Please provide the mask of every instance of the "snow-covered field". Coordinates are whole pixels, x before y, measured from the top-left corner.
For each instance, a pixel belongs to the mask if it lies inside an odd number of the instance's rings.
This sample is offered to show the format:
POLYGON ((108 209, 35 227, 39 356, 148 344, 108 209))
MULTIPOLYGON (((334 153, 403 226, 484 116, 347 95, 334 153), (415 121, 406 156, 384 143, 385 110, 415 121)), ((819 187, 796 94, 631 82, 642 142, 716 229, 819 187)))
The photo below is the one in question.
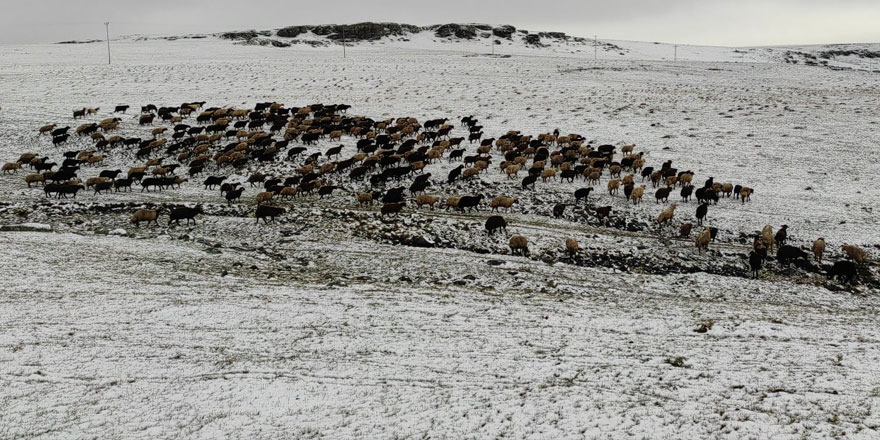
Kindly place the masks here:
MULTIPOLYGON (((861 244, 876 259, 880 238, 877 148, 880 93, 877 73, 782 64, 758 49, 742 54, 726 48, 679 48, 680 62, 664 61, 653 43, 614 42, 627 54, 592 61, 593 51, 508 48, 509 58, 486 57, 478 44, 425 41, 350 47, 345 60, 335 47, 258 48, 212 39, 115 41, 113 64, 107 67, 104 45, 0 46, 0 160, 6 163, 27 150, 60 159, 60 151, 87 147, 84 139, 56 149, 35 130, 47 122, 74 126, 72 109, 102 107, 89 121, 108 118, 114 105, 169 105, 204 99, 209 105, 246 107, 272 100, 292 106, 316 102, 352 104, 351 113, 379 119, 411 115, 421 120, 476 115, 489 138, 508 131, 580 133, 598 143, 635 144, 653 167, 666 160, 705 179, 745 184, 757 190, 749 204, 727 199, 710 209, 709 222, 724 232, 708 255, 697 255, 691 240, 671 240, 653 228, 631 233, 588 226, 577 218, 548 219, 549 209, 584 183, 543 185, 529 199, 495 168, 478 182, 435 189, 438 195, 481 192, 522 197, 508 230, 529 236, 534 258, 507 256, 506 237, 488 238, 478 230, 487 214, 405 213, 400 227, 456 231, 450 240, 486 242, 486 255, 463 248, 420 248, 387 244, 352 226, 398 227, 355 205, 350 186, 328 199, 289 202, 290 214, 277 225, 262 229, 222 207, 222 198, 193 181, 163 193, 79 194, 77 201, 43 202, 42 190, 25 186, 22 173, 0 176, 0 224, 33 221, 52 224, 57 233, 0 232, 3 283, 0 293, 0 438, 706 438, 877 438, 880 395, 877 292, 862 288, 853 293, 825 289, 823 274, 777 272, 760 280, 709 274, 652 274, 560 259, 563 239, 573 235, 593 254, 653 255, 660 261, 734 264, 749 248, 738 241, 766 225, 789 224, 793 245, 806 246, 821 235, 829 242, 829 261, 838 260, 842 242, 861 244), (99 214, 88 209, 104 204, 178 201, 210 204, 196 227, 133 229, 127 222, 129 206, 99 214), (127 235, 106 235, 121 226, 127 235)), ((638 208, 597 188, 593 202, 646 223, 660 212, 650 189, 638 208)), ((136 163, 132 155, 115 150, 102 167, 87 169, 84 177, 136 163)), ((123 118, 122 135, 148 137, 130 114, 123 118)), ((693 221, 694 201, 679 204, 678 221, 693 221)), ((443 162, 427 168, 439 182, 454 165, 443 162)), ((343 137, 344 155, 354 152, 352 139, 343 137)), ((271 168, 283 175, 291 164, 271 168)))

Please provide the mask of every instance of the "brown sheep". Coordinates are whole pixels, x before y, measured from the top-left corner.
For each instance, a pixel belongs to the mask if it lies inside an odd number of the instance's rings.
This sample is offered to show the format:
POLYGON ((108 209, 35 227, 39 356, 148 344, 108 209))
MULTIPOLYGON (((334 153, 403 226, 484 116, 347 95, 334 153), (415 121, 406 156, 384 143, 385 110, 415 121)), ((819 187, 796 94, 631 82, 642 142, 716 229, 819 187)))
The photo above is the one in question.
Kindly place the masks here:
POLYGON ((521 167, 519 164, 509 165, 504 170, 506 174, 508 179, 513 179, 517 178, 517 175, 521 167))
POLYGON ((685 223, 680 226, 680 236, 683 237, 687 237, 690 235, 693 226, 692 223, 685 223))
POLYGON ((573 256, 577 254, 579 251, 579 245, 577 240, 573 238, 568 238, 565 242, 566 249, 569 254, 573 256))
POLYGON ((528 240, 523 236, 519 235, 515 235, 510 238, 509 242, 509 246, 513 255, 518 253, 524 256, 528 256, 529 252, 528 247, 528 240))
POLYGON ((730 197, 733 191, 734 186, 730 183, 725 183, 721 185, 721 190, 720 192, 726 197, 730 197))
POLYGON ((362 205, 372 205, 374 198, 374 193, 372 192, 367 192, 365 193, 357 193, 357 199, 359 204, 362 205))
POLYGON ((158 226, 158 213, 156 210, 146 209, 138 209, 132 216, 130 220, 137 227, 139 227, 140 222, 147 222, 147 227, 152 222, 158 226))
POLYGON ((478 175, 480 171, 480 169, 475 167, 471 168, 468 168, 462 171, 462 179, 468 179, 478 175))
POLYGON ((32 162, 36 162, 36 159, 39 157, 34 153, 22 153, 17 161, 17 162, 23 164, 32 164, 32 162))
POLYGON ((268 192, 262 192, 256 195, 256 201, 258 206, 265 202, 267 202, 271 201, 274 195, 274 192, 270 192, 266 191, 268 192))
POLYGON ((44 185, 45 185, 44 178, 43 174, 37 173, 33 173, 35 174, 30 174, 25 177, 25 181, 30 189, 32 183, 40 183, 44 185))
POLYGON ((587 176, 587 180, 590 185, 597 184, 599 183, 601 174, 597 171, 591 171, 587 176))
POLYGON ((452 196, 447 199, 446 204, 446 209, 453 208, 453 209, 457 208, 461 198, 460 196, 452 196))
POLYGON ((104 159, 102 155, 96 155, 98 154, 94 155, 91 155, 87 160, 88 163, 92 165, 102 163, 104 159))
POLYGON ((762 231, 761 236, 766 248, 771 252, 772 252, 774 244, 774 236, 772 228, 770 225, 765 225, 762 231))
POLYGON ((39 134, 41 135, 50 132, 56 128, 58 124, 48 124, 50 125, 45 125, 39 128, 39 134))
POLYGON ((282 190, 278 193, 282 199, 288 199, 296 196, 298 190, 296 187, 286 186, 281 189, 282 190))
POLYGON ((821 264, 823 255, 825 250, 825 242, 824 238, 820 237, 813 243, 812 247, 812 251, 817 262, 821 264))
POLYGON ((660 213, 658 217, 658 224, 662 227, 666 221, 672 221, 674 215, 674 211, 676 207, 676 203, 672 203, 668 208, 660 213))
POLYGON ((702 252, 703 248, 708 251, 708 246, 711 239, 711 231, 707 226, 698 236, 696 239, 696 245, 698 252, 702 252))
POLYGON ((609 180, 607 185, 608 191, 611 196, 620 191, 619 190, 620 183, 619 179, 611 179, 613 180, 609 180))
POLYGON ((745 187, 740 190, 740 191, 739 195, 742 203, 744 204, 746 200, 750 201, 750 198, 751 194, 755 191, 751 188, 745 187))
POLYGON ((629 174, 629 175, 623 177, 622 181, 621 179, 621 184, 625 186, 625 185, 634 183, 634 176, 633 174, 629 174))
POLYGON ((518 199, 502 196, 498 196, 493 198, 490 202, 491 211, 495 211, 499 208, 504 208, 509 210, 513 204, 518 202, 518 199))
POLYGON ((554 169, 547 169, 541 172, 541 174, 542 182, 546 183, 546 181, 550 178, 556 179, 556 170, 554 169))
POLYGON ((433 210, 435 204, 439 202, 439 197, 422 194, 415 198, 416 205, 420 208, 426 204, 433 210))
POLYGON ((96 185, 96 184, 105 182, 109 181, 109 179, 105 177, 94 177, 86 180, 85 185, 85 189, 89 189, 92 186, 96 185))
POLYGON ((2 166, 2 172, 5 174, 12 174, 16 172, 21 168, 21 164, 17 162, 8 162, 2 166))
POLYGON ((640 203, 645 191, 646 187, 645 185, 641 185, 641 186, 634 188, 631 197, 632 200, 634 205, 636 205, 640 203))
POLYGON ((864 264, 867 260, 867 254, 863 249, 856 245, 843 244, 842 249, 846 254, 848 258, 859 264, 864 264))

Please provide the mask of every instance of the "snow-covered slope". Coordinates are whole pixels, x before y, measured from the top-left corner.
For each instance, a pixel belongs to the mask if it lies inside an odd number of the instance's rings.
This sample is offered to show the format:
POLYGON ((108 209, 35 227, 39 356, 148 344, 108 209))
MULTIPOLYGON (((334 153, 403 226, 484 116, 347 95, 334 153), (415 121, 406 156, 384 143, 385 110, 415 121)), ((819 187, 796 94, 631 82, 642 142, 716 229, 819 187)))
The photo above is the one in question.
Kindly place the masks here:
MULTIPOLYGON (((880 91, 876 74, 784 63, 779 48, 734 49, 678 46, 679 63, 672 62, 673 45, 612 41, 623 51, 601 50, 595 63, 591 44, 530 47, 514 40, 495 49, 510 58, 491 57, 485 40, 460 41, 421 31, 403 41, 363 42, 343 49, 336 44, 254 47, 219 38, 130 38, 114 41, 111 66, 102 44, 0 46, 0 161, 6 163, 28 150, 60 161, 62 151, 91 147, 91 141, 77 137, 57 149, 35 130, 45 123, 76 126, 71 109, 101 107, 86 123, 111 117, 114 105, 131 104, 116 135, 148 138, 153 127, 139 127, 132 114, 144 104, 173 105, 201 99, 214 106, 252 107, 256 102, 277 101, 292 107, 317 102, 351 104, 350 113, 381 119, 403 116, 456 119, 454 135, 465 134, 457 118, 474 114, 490 138, 509 131, 580 133, 596 143, 635 144, 653 167, 667 160, 704 178, 747 184, 757 190, 749 204, 726 198, 711 207, 707 222, 722 232, 703 254, 669 228, 606 228, 574 203, 572 192, 586 183, 548 182, 525 192, 496 168, 467 183, 444 184, 445 173, 458 163, 430 163, 434 194, 516 195, 522 202, 506 213, 510 231, 490 237, 482 229, 489 208, 471 214, 407 206, 401 217, 380 218, 377 207, 359 207, 351 193, 367 185, 333 177, 342 189, 322 200, 313 195, 279 203, 289 211, 272 226, 254 225, 254 188, 234 207, 194 179, 171 191, 102 194, 80 193, 76 200, 46 200, 40 188, 28 188, 21 173, 0 175, 0 224, 50 223, 56 232, 0 232, 0 438, 489 438, 742 438, 877 438, 878 294, 864 287, 847 290, 821 274, 769 264, 758 281, 742 277, 751 236, 765 224, 790 226, 790 243, 804 248, 821 235, 828 241, 827 262, 841 260, 841 243, 860 243, 876 261, 880 238, 877 150, 880 91), (204 203, 207 211, 194 226, 168 227, 165 213, 159 226, 135 228, 128 221, 134 208, 175 203, 204 203), (510 256, 506 240, 515 233, 529 238, 532 257, 510 256), (435 248, 401 246, 393 240, 409 232, 431 235, 435 248), (570 236, 582 242, 582 257, 566 257, 562 243, 570 236), (549 215, 557 201, 571 204, 562 219, 549 215)), ((663 206, 648 197, 639 207, 597 186, 591 205, 610 206, 625 225, 652 223, 663 206)), ((130 149, 108 150, 104 165, 83 167, 82 177, 139 163, 130 149)), ((344 143, 343 156, 354 154, 354 138, 308 146, 310 154, 344 143)), ((696 202, 680 202, 674 223, 693 222, 696 202)), ((262 170, 288 176, 298 164, 279 160, 262 170)), ((242 182, 254 169, 215 171, 242 182)))

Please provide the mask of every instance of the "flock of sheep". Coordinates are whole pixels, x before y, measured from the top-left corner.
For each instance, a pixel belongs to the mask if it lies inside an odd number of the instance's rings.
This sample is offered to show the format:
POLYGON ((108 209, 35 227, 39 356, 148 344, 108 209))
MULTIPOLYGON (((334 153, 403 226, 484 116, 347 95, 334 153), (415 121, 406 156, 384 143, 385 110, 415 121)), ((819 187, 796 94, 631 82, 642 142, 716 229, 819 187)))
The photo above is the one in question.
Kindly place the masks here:
MULTIPOLYGON (((137 184, 141 191, 160 191, 178 187, 205 173, 204 189, 219 188, 221 197, 230 205, 242 198, 246 186, 261 188, 255 197, 255 218, 267 224, 286 212, 276 201, 298 199, 315 192, 322 198, 341 188, 351 190, 359 206, 381 202, 381 215, 395 215, 404 209, 409 198, 418 210, 424 207, 474 211, 487 204, 491 211, 510 210, 519 199, 503 195, 488 199, 481 194, 440 197, 426 191, 468 181, 495 170, 502 178, 519 181, 517 192, 536 191, 537 184, 584 181, 573 194, 575 206, 585 199, 589 210, 602 222, 610 216, 613 207, 590 205, 589 198, 604 178, 609 197, 622 196, 634 205, 640 204, 650 184, 656 204, 666 205, 656 218, 659 234, 673 221, 679 203, 668 203, 673 191, 678 191, 681 204, 696 198, 695 224, 702 229, 696 234, 695 246, 699 253, 707 249, 719 230, 703 225, 710 207, 726 197, 749 203, 754 192, 750 187, 708 179, 696 186, 694 172, 675 168, 670 161, 648 167, 645 152, 636 152, 634 146, 594 145, 579 134, 561 135, 558 130, 533 136, 512 130, 497 138, 486 138, 476 117, 461 118, 462 137, 452 136, 456 128, 445 118, 421 122, 411 117, 380 120, 347 115, 348 105, 314 105, 290 108, 278 103, 259 103, 252 109, 205 107, 202 101, 170 107, 143 106, 137 119, 140 126, 152 126, 146 139, 114 135, 123 119, 115 116, 77 126, 73 131, 77 138, 91 140, 91 147, 64 152, 59 162, 28 152, 2 166, 2 173, 14 173, 26 166, 34 170, 23 178, 28 187, 41 184, 46 197, 75 197, 79 191, 92 189, 95 193, 129 191, 137 184), (281 162, 295 165, 295 172, 281 177, 253 171, 245 182, 232 182, 228 175, 281 162), (121 169, 92 172, 110 154, 119 159, 133 158, 139 162, 124 174, 121 169), (322 140, 338 142, 347 137, 357 152, 343 159, 344 145, 310 151, 309 147, 322 140), (442 181, 431 180, 433 164, 459 162, 442 181)), ((774 233, 769 224, 755 238, 749 262, 755 278, 775 246, 780 264, 807 260, 807 252, 787 244, 787 226, 774 233)), ((868 255, 859 246, 843 245, 848 260, 837 261, 827 273, 852 282, 868 255)), ((50 136, 54 147, 70 143, 71 127, 52 124, 38 128, 39 136, 50 136)), ((202 206, 171 208, 168 223, 190 222, 203 213, 202 206)), ((130 217, 133 224, 158 224, 159 210, 141 208, 130 217)), ((528 254, 528 239, 521 235, 513 235, 508 242, 512 253, 528 254)), ((507 221, 498 214, 486 219, 486 231, 506 230, 507 221)), ((826 242, 819 237, 811 248, 815 260, 821 264, 826 242)), ((684 222, 677 228, 679 237, 690 237, 695 222, 684 222)), ((97 114, 100 108, 84 108, 73 112, 74 120, 97 114)), ((565 249, 573 254, 579 253, 579 243, 571 237, 565 241, 565 249)), ((569 204, 561 201, 551 211, 560 218, 569 204)), ((113 113, 126 113, 130 106, 117 106, 113 113)))

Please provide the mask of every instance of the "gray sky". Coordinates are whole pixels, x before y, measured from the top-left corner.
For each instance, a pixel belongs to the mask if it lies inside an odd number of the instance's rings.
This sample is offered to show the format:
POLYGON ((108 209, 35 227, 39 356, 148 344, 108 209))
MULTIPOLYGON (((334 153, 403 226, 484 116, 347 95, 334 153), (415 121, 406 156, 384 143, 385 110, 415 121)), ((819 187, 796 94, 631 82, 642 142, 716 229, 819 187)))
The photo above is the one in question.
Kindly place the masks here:
POLYGON ((880 0, 602 0, 432 0, 340 0, 334 1, 230 0, 3 0, 0 6, 0 44, 46 42, 104 37, 104 21, 111 21, 111 35, 148 34, 165 35, 247 29, 267 29, 299 24, 349 23, 363 21, 393 21, 419 25, 455 22, 479 22, 505 24, 536 31, 560 31, 583 37, 599 34, 599 38, 729 46, 863 42, 880 42, 880 0))

